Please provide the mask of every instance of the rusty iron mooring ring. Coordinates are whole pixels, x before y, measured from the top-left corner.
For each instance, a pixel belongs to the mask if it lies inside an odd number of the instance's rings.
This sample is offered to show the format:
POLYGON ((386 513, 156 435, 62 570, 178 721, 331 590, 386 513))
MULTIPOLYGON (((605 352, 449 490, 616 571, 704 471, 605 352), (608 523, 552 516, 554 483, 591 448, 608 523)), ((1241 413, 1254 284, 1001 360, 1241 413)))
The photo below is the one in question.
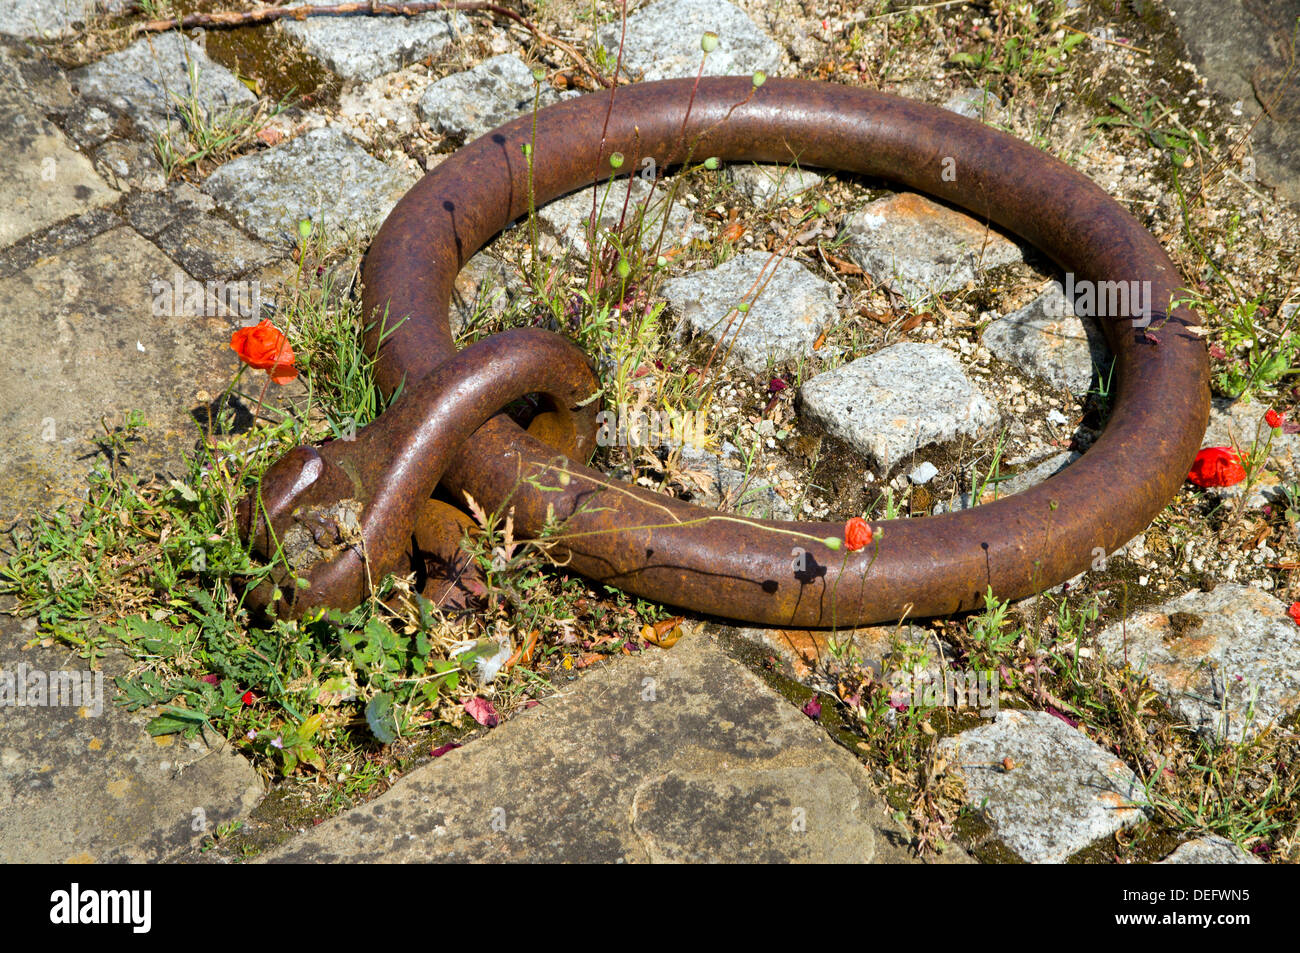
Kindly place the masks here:
POLYGON ((280 572, 251 595, 253 606, 285 617, 299 617, 318 607, 352 608, 364 599, 371 585, 390 572, 407 572, 428 537, 456 547, 462 526, 430 497, 446 468, 484 422, 513 400, 535 393, 547 395, 551 408, 537 415, 529 429, 566 454, 587 458, 595 448, 595 405, 587 400, 599 387, 583 353, 568 340, 542 329, 522 328, 493 335, 460 351, 407 389, 405 395, 352 439, 330 440, 318 447, 299 446, 277 461, 263 477, 260 493, 241 500, 237 521, 241 531, 263 555, 278 554, 293 572, 280 572), (299 588, 292 576, 307 582, 299 588))
MULTIPOLYGON (((1075 575, 1140 532, 1177 491, 1199 446, 1209 416, 1208 359, 1192 313, 1179 306, 1144 331, 1126 317, 1100 320, 1116 362, 1113 406, 1104 432, 1082 459, 1035 488, 968 511, 885 522, 879 547, 848 555, 805 538, 840 537, 844 524, 717 520, 714 513, 631 486, 614 490, 607 479, 572 458, 555 470, 555 437, 542 443, 499 413, 478 430, 447 467, 440 485, 457 499, 466 490, 488 508, 514 507, 516 532, 535 536, 550 513, 565 522, 568 565, 587 576, 655 601, 731 619, 790 626, 821 627, 949 614, 979 606, 987 586, 1003 599, 1029 595, 1075 575), (801 567, 791 556, 797 548, 807 552, 801 567)), ((1156 240, 1101 189, 1081 174, 1024 142, 948 111, 859 88, 807 81, 771 80, 755 91, 748 78, 707 78, 700 82, 682 135, 692 81, 674 80, 620 88, 603 137, 608 96, 599 92, 545 109, 522 117, 473 142, 424 177, 395 207, 371 245, 364 271, 364 314, 406 320, 380 346, 373 326, 366 337, 384 393, 424 377, 456 354, 448 328, 448 306, 458 269, 492 237, 529 211, 528 168, 521 146, 534 141, 533 186, 537 205, 610 175, 609 154, 620 151, 635 170, 650 156, 661 169, 687 159, 683 145, 699 139, 692 155, 742 161, 790 162, 890 179, 949 202, 1028 240, 1081 281, 1148 281, 1157 307, 1178 297, 1181 277, 1156 240)), ((410 530, 390 527, 390 539, 410 530)))

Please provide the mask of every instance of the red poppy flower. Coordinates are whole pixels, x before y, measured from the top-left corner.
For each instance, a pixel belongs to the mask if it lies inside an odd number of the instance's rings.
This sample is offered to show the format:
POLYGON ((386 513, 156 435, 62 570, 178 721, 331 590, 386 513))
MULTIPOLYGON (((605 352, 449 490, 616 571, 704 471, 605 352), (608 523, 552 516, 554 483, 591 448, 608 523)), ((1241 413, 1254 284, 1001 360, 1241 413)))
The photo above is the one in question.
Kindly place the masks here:
POLYGON ((858 551, 871 543, 873 538, 873 531, 865 520, 859 517, 852 517, 845 526, 844 539, 844 544, 849 551, 858 551))
POLYGON ((1265 414, 1265 420, 1269 427, 1276 429, 1282 426, 1284 415, 1279 413, 1270 408, 1265 414))
POLYGON ((241 702, 245 705, 250 705, 257 699, 253 692, 250 690, 241 695, 241 702))
POLYGON ((1288 615, 1300 626, 1300 602, 1294 602, 1288 610, 1288 615))
POLYGON ((1225 487, 1234 485, 1245 479, 1246 472, 1236 451, 1229 447, 1211 447, 1200 450, 1186 479, 1200 487, 1225 487))
POLYGON ((285 336, 267 319, 263 319, 258 325, 237 329, 232 336, 230 345, 244 362, 256 369, 267 370, 276 384, 283 384, 295 378, 298 372, 294 365, 294 353, 285 336))

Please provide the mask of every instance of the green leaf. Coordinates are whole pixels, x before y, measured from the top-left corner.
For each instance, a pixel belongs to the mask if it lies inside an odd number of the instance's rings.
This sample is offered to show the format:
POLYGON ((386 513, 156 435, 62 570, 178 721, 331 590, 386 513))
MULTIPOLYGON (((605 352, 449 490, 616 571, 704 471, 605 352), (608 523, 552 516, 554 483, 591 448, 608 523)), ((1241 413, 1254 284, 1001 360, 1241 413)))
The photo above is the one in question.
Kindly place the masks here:
POLYGON ((368 725, 375 737, 383 743, 389 744, 395 741, 397 737, 397 728, 393 705, 393 699, 391 695, 384 693, 375 696, 366 706, 365 713, 368 725))
POLYGON ((149 619, 142 615, 125 617, 119 625, 105 627, 107 632, 124 642, 131 643, 141 639, 160 641, 170 641, 174 631, 168 625, 149 619))
POLYGON ((1114 106, 1130 117, 1137 115, 1134 110, 1123 98, 1115 94, 1108 96, 1108 101, 1114 106))
POLYGON ((117 687, 126 697, 118 703, 123 707, 132 712, 175 696, 174 692, 162 685, 156 673, 147 670, 136 680, 119 677, 114 680, 117 687))
POLYGON ((176 493, 183 499, 188 502, 197 503, 199 499, 197 492, 191 487, 174 478, 169 480, 169 484, 176 493))
POLYGON ((425 631, 421 630, 416 633, 414 654, 416 658, 422 662, 427 658, 432 648, 432 646, 425 631))
POLYGON ((319 713, 311 716, 302 722, 297 731, 298 738, 300 742, 304 743, 310 740, 319 729, 324 716, 319 713))
POLYGON ((171 734, 187 730, 192 730, 207 722, 207 717, 203 713, 174 706, 165 706, 160 714, 149 722, 146 727, 150 735, 157 736, 171 734))
POLYGON ((302 745, 295 749, 297 758, 304 764, 310 765, 320 771, 325 771, 325 763, 323 758, 316 749, 306 745, 302 745))

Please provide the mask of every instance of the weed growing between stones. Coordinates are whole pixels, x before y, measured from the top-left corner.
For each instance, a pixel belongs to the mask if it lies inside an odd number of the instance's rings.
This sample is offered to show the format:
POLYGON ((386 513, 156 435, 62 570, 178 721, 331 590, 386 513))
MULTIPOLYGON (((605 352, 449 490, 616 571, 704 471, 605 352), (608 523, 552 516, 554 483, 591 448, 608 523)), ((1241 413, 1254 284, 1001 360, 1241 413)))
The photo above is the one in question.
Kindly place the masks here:
POLYGON ((1023 79, 1055 76, 1066 71, 1068 53, 1088 38, 1087 34, 1073 30, 1056 42, 1051 42, 1052 35, 1061 27, 1067 8, 1066 0, 1053 0, 1047 4, 1020 2, 999 3, 992 5, 992 22, 976 30, 975 43, 970 51, 962 50, 951 54, 950 60, 978 72, 986 72, 1006 77, 1014 95, 1018 82, 1023 79))
POLYGON ((207 107, 201 102, 198 92, 201 76, 197 64, 189 61, 189 83, 185 94, 172 93, 177 121, 154 136, 154 147, 167 180, 173 180, 191 167, 202 164, 209 169, 247 150, 256 144, 257 135, 290 107, 289 97, 272 104, 261 98, 252 106, 233 106, 223 110, 207 107))
POLYGON ((104 432, 105 463, 94 473, 86 502, 65 505, 11 535, 14 554, 0 570, 0 588, 17 598, 17 611, 39 619, 38 640, 61 640, 98 667, 108 655, 129 657, 128 669, 115 680, 122 704, 131 711, 158 705, 148 729, 155 734, 222 734, 251 755, 267 774, 296 779, 320 816, 382 790, 395 773, 428 756, 431 749, 476 728, 464 703, 489 697, 502 717, 552 691, 552 683, 613 654, 641 650, 643 629, 665 617, 661 609, 547 569, 540 553, 511 539, 508 518, 483 513, 465 545, 488 579, 482 614, 445 615, 414 591, 411 578, 378 579, 370 600, 351 612, 330 611, 300 622, 255 620, 245 608, 245 595, 273 570, 253 559, 233 528, 235 503, 256 487, 265 468, 298 443, 349 436, 388 406, 373 384, 370 358, 362 351, 358 303, 350 292, 356 279, 359 245, 305 222, 300 232, 296 269, 279 294, 273 318, 289 335, 301 375, 289 395, 266 401, 235 386, 202 413, 204 435, 179 478, 163 479, 132 471, 129 451, 145 422, 136 414, 104 432))
MULTIPOLYGON (((747 491, 769 483, 799 518, 926 517, 939 504, 978 503, 1050 453, 1085 450, 1104 424, 1110 386, 1103 371, 1086 397, 1063 393, 989 355, 984 328, 1037 295, 1052 268, 1031 257, 925 299, 903 297, 851 255, 850 216, 885 185, 838 175, 768 205, 745 194, 725 172, 695 165, 671 180, 673 203, 696 213, 708 237, 679 247, 642 247, 641 236, 663 235, 668 212, 611 184, 592 191, 592 209, 619 208, 618 226, 586 234, 586 259, 548 255, 544 210, 496 242, 489 252, 520 264, 527 290, 505 309, 477 306, 458 332, 459 343, 517 324, 539 324, 571 335, 599 362, 607 402, 706 410, 715 439, 709 448, 739 479, 712 494, 711 460, 660 447, 602 447, 596 465, 642 485, 712 503, 733 516, 747 491), (796 397, 805 381, 870 352, 904 341, 942 341, 984 386, 997 388, 1012 426, 915 453, 882 469, 801 420, 796 397), (841 320, 794 362, 773 361, 760 372, 724 370, 727 345, 680 339, 659 294, 667 279, 732 260, 747 250, 802 264, 834 283, 841 320), (939 465, 931 482, 914 485, 906 476, 922 461, 939 465)), ((480 514, 465 546, 488 580, 480 624, 432 613, 404 580, 385 580, 362 609, 305 623, 258 627, 240 609, 243 581, 261 573, 229 531, 230 505, 283 450, 304 440, 342 436, 383 410, 357 339, 353 257, 319 224, 302 239, 295 282, 275 315, 299 354, 305 389, 252 415, 257 394, 216 403, 189 472, 172 483, 133 476, 128 462, 140 419, 105 428, 103 467, 87 498, 35 523, 5 571, 4 586, 42 620, 39 637, 66 641, 94 660, 125 649, 134 660, 123 685, 130 705, 161 704, 157 730, 223 732, 246 746, 269 773, 289 774, 315 817, 382 789, 403 768, 475 727, 462 702, 489 697, 503 716, 610 654, 639 651, 664 612, 549 567, 543 552, 510 539, 506 514, 480 514)), ((798 76, 854 82, 938 103, 973 85, 980 117, 1079 167, 1132 209, 1172 253, 1210 327, 1216 395, 1258 400, 1251 427, 1267 405, 1295 413, 1295 215, 1271 206, 1250 175, 1242 122, 1208 96, 1162 36, 1099 9, 1005 3, 923 9, 829 2, 814 21, 786 10, 773 20, 798 76)), ((1300 484, 1280 459, 1290 435, 1256 441, 1250 488, 1235 499, 1188 489, 1153 522, 1141 548, 1113 556, 1062 593, 1009 607, 990 593, 985 612, 894 631, 884 672, 853 654, 843 632, 820 689, 839 699, 840 737, 876 770, 923 849, 938 849, 974 815, 937 740, 979 723, 978 715, 899 700, 892 673, 913 677, 937 660, 998 671, 1004 703, 1068 719, 1139 775, 1152 820, 1108 839, 1089 859, 1147 860, 1167 837, 1217 831, 1272 861, 1297 859, 1295 722, 1284 723, 1245 742, 1212 744, 1193 734, 1124 660, 1103 662, 1094 645, 1099 628, 1191 586, 1238 579, 1294 599, 1300 484), (903 637, 918 631, 942 644, 942 653, 903 637)), ((199 140, 174 143, 180 172, 200 179, 228 136, 239 131, 198 115, 199 140)), ((595 89, 594 82, 540 45, 527 53, 558 89, 595 89)), ((555 3, 534 11, 545 31, 582 43, 580 12, 555 3)), ((452 147, 430 136, 383 137, 399 160, 420 163, 452 147)), ((607 52, 594 41, 583 48, 605 77, 626 73, 621 49, 607 52)), ((592 25, 627 11, 592 8, 592 25)), ((102 51, 88 41, 79 63, 102 51)))
MULTIPOLYGON (((883 666, 862 657, 849 632, 834 644, 817 679, 839 703, 837 724, 848 734, 840 739, 858 750, 876 770, 916 833, 920 849, 933 849, 964 828, 962 842, 979 852, 979 811, 961 804, 962 784, 951 754, 939 751, 938 740, 982 722, 974 707, 932 705, 916 685, 943 685, 953 672, 986 671, 996 674, 1001 706, 1045 711, 1085 734, 1137 772, 1142 794, 1133 801, 1148 812, 1143 824, 1118 832, 1090 858, 1143 863, 1166 852, 1171 839, 1218 834, 1271 862, 1293 862, 1300 853, 1300 741, 1290 724, 1269 727, 1243 741, 1218 741, 1192 730, 1165 704, 1146 676, 1123 658, 1105 658, 1094 643, 1100 609, 1097 601, 1045 595, 1016 608, 988 593, 984 611, 933 627, 938 640, 926 644, 901 628, 893 633, 883 666)), ((1014 773, 1015 762, 993 767, 1014 773)))
MULTIPOLYGON (((559 257, 543 252, 532 186, 534 155, 532 144, 524 145, 529 177, 528 262, 526 273, 532 298, 533 322, 546 315, 550 326, 572 335, 582 347, 597 356, 602 372, 613 372, 605 393, 606 402, 620 408, 671 407, 686 412, 708 414, 714 392, 710 372, 718 350, 716 344, 701 370, 691 366, 683 375, 662 360, 672 346, 669 330, 661 319, 664 302, 655 300, 671 259, 688 249, 681 247, 663 248, 683 184, 698 173, 718 170, 717 159, 692 162, 696 141, 685 143, 692 102, 687 102, 678 149, 685 151, 684 163, 665 191, 665 172, 654 165, 630 172, 625 180, 618 177, 626 158, 618 151, 610 155, 605 185, 591 188, 591 212, 581 227, 585 244, 585 280, 581 283, 568 248, 559 257), (607 217, 612 193, 618 221, 606 226, 607 217), (633 185, 646 182, 643 197, 632 203, 633 185), (614 193, 619 182, 626 187, 621 198, 614 193)), ((701 39, 701 57, 691 101, 710 52, 717 46, 717 35, 706 33, 701 39)), ((743 299, 727 317, 727 328, 717 337, 720 344, 733 323, 744 324, 751 301, 743 299)), ((605 127, 617 100, 617 83, 611 80, 605 127)), ((537 71, 533 106, 534 126, 543 73, 537 71)), ((623 53, 621 44, 613 64, 613 77, 619 77, 623 53)), ((765 74, 755 74, 750 96, 765 80, 765 74)), ((755 298, 762 290, 757 280, 744 297, 755 298)), ((651 467, 658 470, 665 461, 652 455, 651 467)), ((622 10, 622 26, 626 29, 626 9, 622 10)), ((629 461, 635 479, 636 461, 629 461)))
MULTIPOLYGON (((1295 737, 1280 728, 1252 746, 1210 745, 1175 727, 1176 720, 1137 673, 1101 666, 1089 649, 1099 623, 1157 599, 1156 577, 1164 587, 1195 550, 1208 555, 1244 536, 1216 516, 1208 539, 1195 529, 1209 501, 1189 493, 1156 521, 1146 557, 1118 557, 1083 588, 1035 604, 1056 606, 1058 637, 1040 656, 1027 655, 1025 611, 1010 609, 989 592, 986 612, 931 627, 956 645, 956 661, 1011 672, 1007 704, 1057 711, 1137 769, 1148 789, 1153 821, 1117 836, 1107 859, 1138 859, 1162 837, 1217 831, 1271 859, 1295 854, 1295 779, 1275 775, 1276 760, 1292 757, 1295 737), (1223 784, 1227 762, 1251 765, 1254 780, 1239 789, 1223 784), (1161 752, 1179 763, 1177 780, 1152 768, 1161 752)), ((844 254, 843 210, 879 186, 834 177, 818 190, 824 201, 755 209, 730 190, 693 207, 709 209, 721 230, 708 254, 712 265, 728 260, 740 238, 766 243, 769 252, 817 262, 842 288, 851 314, 794 368, 771 366, 768 374, 781 388, 755 387, 739 373, 717 383, 711 410, 725 440, 743 448, 746 481, 767 465, 809 475, 793 497, 796 510, 821 517, 820 501, 833 499, 832 513, 863 512, 878 518, 928 515, 937 501, 996 499, 996 489, 1026 469, 1024 424, 963 445, 949 458, 931 448, 924 455, 943 464, 939 481, 925 488, 900 479, 919 457, 846 488, 824 458, 821 435, 802 433, 792 400, 802 379, 899 339, 940 329, 977 349, 989 316, 1022 304, 1040 268, 1015 265, 991 281, 909 302, 881 286, 844 254), (803 236, 800 222, 816 218, 832 235, 803 236), (773 424, 766 441, 756 424, 773 424)), ((1195 199, 1182 196, 1145 214, 1168 245, 1180 221, 1204 213, 1209 166, 1229 148, 1162 105, 1130 108, 1130 91, 1089 90, 1082 99, 1103 112, 1083 116, 1080 134, 1048 134, 1061 105, 1048 102, 1048 76, 1073 72, 1075 62, 1091 63, 1109 51, 1129 57, 1135 44, 1102 38, 1089 47, 1062 4, 1055 4, 1039 23, 1027 5, 999 4, 983 22, 956 18, 958 49, 986 44, 983 53, 948 56, 981 86, 1007 97, 1007 110, 988 119, 1086 167, 1100 133, 1142 137, 1163 175, 1203 163, 1195 199)), ((932 846, 950 836, 959 815, 958 784, 934 746, 935 738, 970 726, 946 711, 890 707, 889 681, 874 673, 870 680, 847 677, 836 696, 846 701, 851 727, 865 736, 865 756, 898 791, 921 845, 932 846)), ((860 75, 885 88, 899 87, 888 75, 945 29, 942 12, 888 11, 884 36, 867 40, 855 26, 849 42, 860 75)), ((1288 323, 1265 329, 1255 317, 1261 300, 1286 303, 1286 284, 1257 293, 1260 300, 1234 311, 1244 325, 1231 349, 1258 339, 1233 381, 1219 377, 1222 392, 1236 396, 1262 379, 1268 395, 1290 374, 1288 323)), ((1032 440, 1083 451, 1104 425, 1110 397, 1109 368, 1101 367, 1088 396, 1066 405, 998 363, 987 364, 1032 408, 1062 406, 1074 429, 1032 440)), ((657 333, 625 352, 652 385, 661 366, 708 366, 712 353, 657 333)), ((672 457, 642 453, 629 474, 640 483, 690 498, 691 481, 677 479, 672 457)), ((1281 543, 1293 534, 1279 507, 1249 525, 1281 543)), ((833 40, 815 70, 828 78, 855 64, 833 40)), ((1195 302, 1214 328, 1222 326, 1208 285, 1195 302)), ((666 263, 670 274, 703 252, 694 247, 666 263)), ((616 275, 626 242, 603 265, 603 274, 616 275)), ((1188 219, 1183 231, 1189 239, 1205 226, 1188 219)), ((597 313, 596 325, 607 328, 613 309, 597 313)), ((603 454, 605 468, 616 469, 619 457, 603 454)), ((1209 260, 1190 271, 1214 275, 1209 260)), ((933 98, 926 89, 903 92, 933 98)), ((831 666, 837 684, 845 671, 831 666)))

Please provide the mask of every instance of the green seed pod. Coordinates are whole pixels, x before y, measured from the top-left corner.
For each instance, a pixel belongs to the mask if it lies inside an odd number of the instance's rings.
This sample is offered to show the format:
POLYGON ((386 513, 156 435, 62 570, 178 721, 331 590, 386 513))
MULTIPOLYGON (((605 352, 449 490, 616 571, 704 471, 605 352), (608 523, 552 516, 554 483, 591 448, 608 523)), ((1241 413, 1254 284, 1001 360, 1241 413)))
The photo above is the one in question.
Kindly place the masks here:
POLYGON ((625 279, 629 277, 631 269, 629 264, 625 258, 620 257, 616 266, 616 270, 618 275, 621 279, 625 279))
POLYGON ((545 70, 541 68, 537 68, 532 71, 532 75, 535 82, 540 84, 545 80, 546 74, 545 70))
POLYGON ((765 83, 767 76, 763 70, 757 70, 753 73, 752 82, 755 88, 760 87, 765 83))
POLYGON ((624 155, 620 152, 613 152, 609 158, 609 165, 614 169, 622 168, 621 167, 624 163, 624 155))
POLYGON ((826 200, 822 199, 815 204, 815 210, 818 215, 827 215, 832 210, 830 205, 826 200))
POLYGON ((657 257, 656 264, 657 267, 662 268, 666 267, 668 264, 668 259, 664 256, 661 255, 657 257))
POLYGON ((298 224, 298 231, 301 238, 306 239, 311 235, 313 229, 313 225, 310 219, 302 219, 298 224))
POLYGON ((749 302, 742 302, 736 306, 736 310, 741 313, 747 313, 750 308, 749 302))
POLYGON ((525 157, 531 156, 533 151, 532 145, 529 143, 522 143, 521 148, 522 152, 525 157))
POLYGON ((706 31, 701 38, 701 48, 703 52, 707 54, 712 52, 718 47, 719 38, 717 33, 710 31, 706 31))
POLYGON ((703 162, 705 168, 711 171, 718 169, 720 164, 718 157, 710 157, 703 162))
POLYGON ((837 537, 828 537, 823 540, 824 545, 831 550, 838 551, 842 545, 842 540, 837 537))

